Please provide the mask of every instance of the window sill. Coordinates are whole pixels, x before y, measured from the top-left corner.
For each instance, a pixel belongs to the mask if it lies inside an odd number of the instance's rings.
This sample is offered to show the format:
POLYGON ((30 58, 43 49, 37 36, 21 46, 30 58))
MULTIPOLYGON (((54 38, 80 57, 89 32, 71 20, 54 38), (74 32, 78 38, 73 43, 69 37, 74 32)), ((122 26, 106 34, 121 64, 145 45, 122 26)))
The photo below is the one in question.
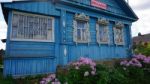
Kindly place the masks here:
POLYGON ((99 44, 102 45, 100 44, 105 45, 109 45, 109 42, 98 42, 98 44, 99 44))
POLYGON ((76 41, 76 43, 90 43, 87 41, 76 41))
POLYGON ((124 46, 124 43, 114 43, 119 46, 124 46))

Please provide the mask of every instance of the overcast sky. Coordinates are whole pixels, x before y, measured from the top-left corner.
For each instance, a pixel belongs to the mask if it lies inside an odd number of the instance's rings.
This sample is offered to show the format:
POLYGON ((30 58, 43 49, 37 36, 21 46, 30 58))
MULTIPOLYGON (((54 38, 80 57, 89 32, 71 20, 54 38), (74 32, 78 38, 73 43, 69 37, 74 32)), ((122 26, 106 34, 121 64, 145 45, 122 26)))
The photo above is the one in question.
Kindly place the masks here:
MULTIPOLYGON (((132 8, 139 18, 139 20, 137 22, 133 23, 132 28, 132 36, 137 36, 138 32, 142 32, 140 33, 145 34, 150 33, 150 13, 149 15, 150 11, 150 0, 129 0, 129 4, 132 8)), ((1 6, 0 7, 0 39, 2 39, 6 38, 7 26, 4 20, 2 13, 1 6)), ((2 44, 0 40, 0 50, 1 48, 5 49, 5 44, 2 44)), ((0 0, 0 2, 8 1, 12 1, 10 0, 0 0)))

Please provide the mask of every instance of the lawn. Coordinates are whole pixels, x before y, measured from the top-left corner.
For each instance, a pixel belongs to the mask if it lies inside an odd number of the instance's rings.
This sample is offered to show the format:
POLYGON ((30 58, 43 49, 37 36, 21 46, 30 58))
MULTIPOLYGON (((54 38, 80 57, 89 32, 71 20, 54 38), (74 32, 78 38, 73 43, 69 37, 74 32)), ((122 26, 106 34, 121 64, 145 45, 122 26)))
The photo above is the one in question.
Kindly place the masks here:
POLYGON ((2 69, 0 69, 0 84, 16 84, 15 81, 16 80, 12 80, 14 79, 7 77, 6 80, 3 76, 2 69))

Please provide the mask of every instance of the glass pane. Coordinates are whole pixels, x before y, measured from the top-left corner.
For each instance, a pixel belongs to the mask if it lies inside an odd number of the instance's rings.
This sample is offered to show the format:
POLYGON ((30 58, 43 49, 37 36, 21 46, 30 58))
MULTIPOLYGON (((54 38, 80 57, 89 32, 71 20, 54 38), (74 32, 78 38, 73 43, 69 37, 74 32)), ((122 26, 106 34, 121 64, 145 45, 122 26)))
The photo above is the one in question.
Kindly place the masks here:
POLYGON ((101 42, 108 42, 108 33, 107 26, 100 25, 99 31, 100 39, 101 42))
POLYGON ((77 29, 77 39, 80 40, 81 40, 81 30, 79 29, 77 29))
POLYGON ((19 24, 19 15, 15 14, 13 15, 12 28, 12 38, 17 38, 17 32, 19 27, 18 22, 19 24))
POLYGON ((80 41, 86 41, 87 39, 86 27, 84 26, 86 26, 86 22, 78 21, 77 22, 77 39, 80 41))
POLYGON ((20 38, 23 36, 23 26, 24 22, 23 24, 24 21, 23 20, 24 16, 22 15, 20 15, 19 22, 19 28, 17 32, 17 37, 20 38))
POLYGON ((116 39, 117 44, 118 43, 122 43, 123 42, 122 29, 123 28, 116 28, 116 37, 115 35, 116 39))
POLYGON ((86 41, 86 29, 82 29, 82 40, 85 41, 86 41))
POLYGON ((80 29, 84 29, 85 28, 85 24, 86 22, 77 21, 77 28, 80 29))
POLYGON ((48 30, 52 30, 52 19, 48 19, 48 30))
POLYGON ((13 27, 16 27, 14 28, 18 27, 19 17, 19 15, 15 14, 13 16, 13 22, 12 23, 13 27))

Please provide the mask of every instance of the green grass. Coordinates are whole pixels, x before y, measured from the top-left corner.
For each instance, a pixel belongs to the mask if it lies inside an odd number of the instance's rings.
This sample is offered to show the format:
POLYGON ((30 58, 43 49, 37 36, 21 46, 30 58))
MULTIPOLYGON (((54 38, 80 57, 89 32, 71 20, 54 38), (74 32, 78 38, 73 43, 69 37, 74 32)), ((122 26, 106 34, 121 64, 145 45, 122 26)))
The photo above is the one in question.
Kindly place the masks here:
POLYGON ((3 77, 2 68, 0 71, 0 84, 16 84, 14 79, 13 79, 10 77, 5 78, 3 77))

